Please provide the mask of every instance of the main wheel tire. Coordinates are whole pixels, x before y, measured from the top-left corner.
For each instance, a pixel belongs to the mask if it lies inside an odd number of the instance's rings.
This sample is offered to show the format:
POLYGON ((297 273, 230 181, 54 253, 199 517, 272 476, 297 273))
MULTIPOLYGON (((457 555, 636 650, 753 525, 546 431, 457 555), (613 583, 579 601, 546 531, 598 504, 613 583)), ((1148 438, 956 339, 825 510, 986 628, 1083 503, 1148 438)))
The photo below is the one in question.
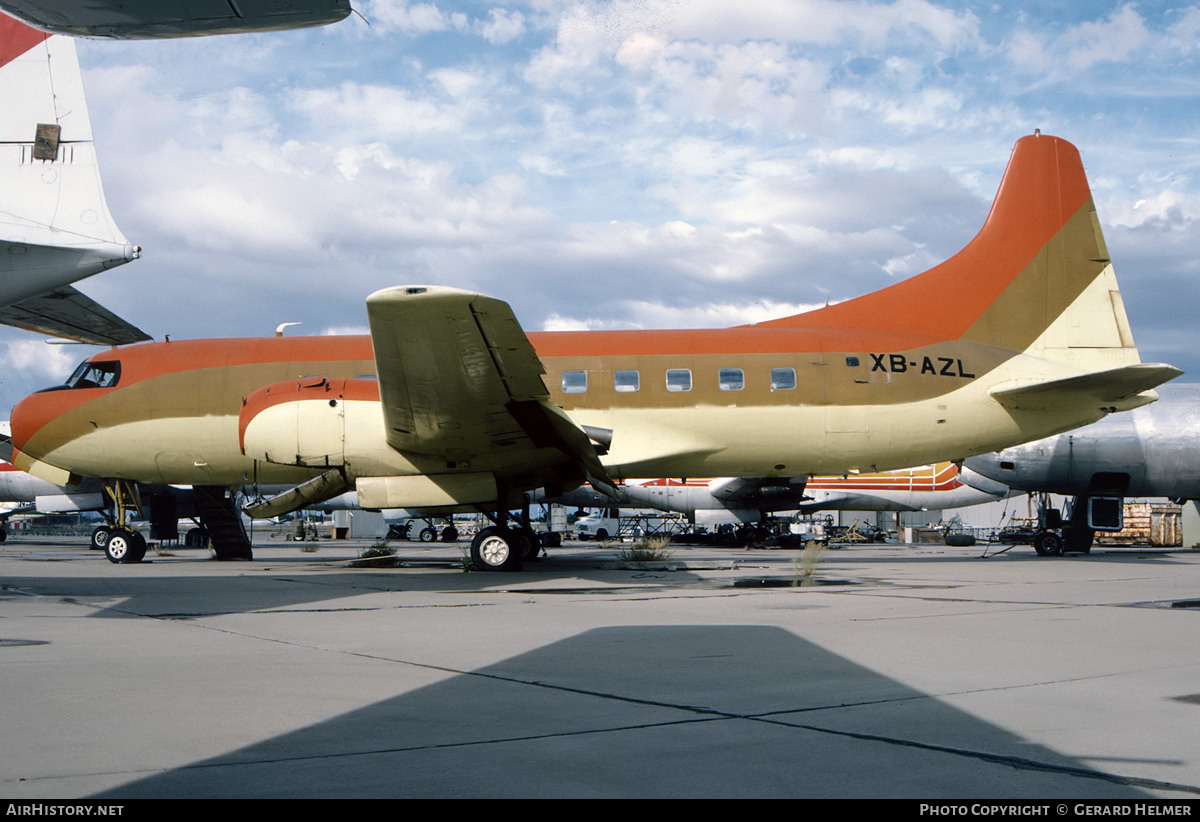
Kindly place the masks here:
POLYGON ((106 550, 106 546, 112 529, 108 526, 98 526, 92 531, 90 546, 90 550, 106 550))
POLYGON ((147 549, 147 542, 144 536, 138 531, 132 532, 133 552, 128 562, 141 562, 145 556, 147 549))
POLYGON ((540 557, 543 545, 541 536, 535 532, 532 531, 522 532, 525 544, 522 559, 526 561, 537 561, 540 557))
POLYGON ((519 569, 525 542, 511 530, 491 527, 480 531, 472 541, 471 550, 472 563, 477 570, 498 571, 509 571, 519 569))
POLYGON ((437 540, 437 531, 431 527, 426 527, 419 532, 419 538, 420 542, 429 543, 437 540))
POLYGON ((1064 545, 1062 538, 1056 533, 1047 531, 1039 533, 1035 537, 1033 543, 1034 548, 1037 554, 1041 556, 1057 556, 1062 554, 1064 545))
POLYGON ((144 556, 146 548, 144 539, 139 534, 123 529, 113 529, 110 533, 105 546, 105 555, 111 563, 133 563, 140 562, 144 556))
POLYGON ((1094 532, 1091 528, 1073 526, 1064 529, 1064 542, 1063 549, 1064 553, 1090 553, 1091 548, 1094 541, 1094 532))
POLYGON ((451 525, 444 528, 441 533, 441 540, 446 543, 456 542, 459 535, 457 528, 451 525))

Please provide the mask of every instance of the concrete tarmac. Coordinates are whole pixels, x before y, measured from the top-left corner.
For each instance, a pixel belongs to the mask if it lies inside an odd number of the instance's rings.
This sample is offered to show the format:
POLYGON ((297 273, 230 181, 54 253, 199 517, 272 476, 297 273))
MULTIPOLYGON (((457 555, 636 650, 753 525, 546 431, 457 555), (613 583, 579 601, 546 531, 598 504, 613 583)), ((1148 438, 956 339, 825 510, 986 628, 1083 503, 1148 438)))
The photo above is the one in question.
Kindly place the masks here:
POLYGON ((7 798, 270 797, 816 797, 1173 799, 1200 799, 1200 606, 1200 550, 1095 549, 1091 555, 1044 559, 1023 545, 982 559, 983 547, 863 546, 824 551, 811 574, 798 550, 675 549, 665 562, 623 565, 614 549, 570 544, 519 573, 466 572, 457 546, 397 543, 396 567, 357 567, 353 561, 366 542, 258 544, 254 562, 218 563, 202 551, 179 549, 137 565, 115 565, 77 541, 25 537, 0 544, 0 795, 7 798))

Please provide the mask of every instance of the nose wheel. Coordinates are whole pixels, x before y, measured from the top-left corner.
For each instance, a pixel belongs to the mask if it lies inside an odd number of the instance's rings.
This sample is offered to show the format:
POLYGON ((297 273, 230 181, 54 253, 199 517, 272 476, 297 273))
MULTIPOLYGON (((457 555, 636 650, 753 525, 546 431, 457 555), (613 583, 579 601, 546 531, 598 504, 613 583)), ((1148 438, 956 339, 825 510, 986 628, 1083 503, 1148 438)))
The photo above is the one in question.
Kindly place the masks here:
POLYGON ((110 482, 106 481, 104 486, 116 509, 116 525, 106 529, 98 528, 93 533, 93 544, 98 545, 103 539, 103 546, 107 559, 113 563, 137 563, 143 560, 147 547, 145 539, 139 532, 126 527, 127 515, 131 510, 141 514, 142 505, 137 485, 127 480, 117 479, 110 482))

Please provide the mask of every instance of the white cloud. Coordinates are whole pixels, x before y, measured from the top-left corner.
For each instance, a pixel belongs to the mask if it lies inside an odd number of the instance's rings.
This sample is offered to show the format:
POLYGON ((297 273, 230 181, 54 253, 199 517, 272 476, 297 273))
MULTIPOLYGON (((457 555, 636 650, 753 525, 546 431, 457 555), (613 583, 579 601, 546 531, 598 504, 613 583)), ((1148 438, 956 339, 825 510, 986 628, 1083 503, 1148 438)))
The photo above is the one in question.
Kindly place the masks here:
POLYGON ((489 14, 489 19, 481 25, 481 29, 483 38, 492 44, 504 44, 519 37, 526 32, 525 16, 518 11, 510 11, 503 9, 490 9, 489 14))
POLYGON ((446 31, 462 24, 461 14, 457 16, 443 12, 434 3, 410 3, 405 0, 359 0, 355 4, 359 11, 373 27, 377 27, 381 32, 398 31, 407 34, 415 35, 446 31))
POLYGON ((34 377, 37 382, 49 384, 60 384, 70 375, 81 359, 78 347, 70 345, 51 344, 40 338, 10 341, 5 344, 4 360, 11 369, 26 372, 34 377))
POLYGON ((394 87, 345 81, 336 88, 297 89, 292 98, 291 107, 314 121, 326 124, 341 124, 355 133, 375 139, 457 134, 463 129, 461 112, 428 99, 418 99, 406 90, 394 87))
POLYGON ((1134 201, 1115 199, 1106 201, 1103 206, 1104 220, 1111 225, 1134 228, 1153 224, 1178 231, 1192 230, 1200 216, 1200 208, 1181 191, 1166 189, 1151 193, 1134 201))
POLYGON ((1119 62, 1127 60, 1130 55, 1149 44, 1151 37, 1135 5, 1128 4, 1115 11, 1107 20, 1081 23, 1066 33, 1059 44, 1066 52, 1066 60, 1077 72, 1086 69, 1098 62, 1109 61, 1119 62))
POLYGON ((716 303, 683 306, 642 300, 630 300, 623 303, 628 318, 621 322, 604 321, 584 316, 572 316, 560 313, 548 317, 542 330, 554 331, 671 328, 717 328, 756 323, 802 313, 819 308, 824 304, 790 304, 767 299, 742 304, 716 303))

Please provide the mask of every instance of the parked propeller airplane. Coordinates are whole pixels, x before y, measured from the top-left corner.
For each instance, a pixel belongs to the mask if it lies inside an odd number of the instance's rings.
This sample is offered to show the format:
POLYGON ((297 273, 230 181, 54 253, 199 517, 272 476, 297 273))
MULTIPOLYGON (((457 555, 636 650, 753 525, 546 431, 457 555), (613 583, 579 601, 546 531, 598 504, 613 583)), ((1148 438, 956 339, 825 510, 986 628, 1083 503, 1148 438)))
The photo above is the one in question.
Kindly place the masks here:
POLYGON ((128 242, 113 221, 104 199, 74 43, 70 38, 48 35, 0 14, 0 323, 87 343, 108 345, 149 340, 148 336, 68 285, 137 258, 140 250, 128 242))
POLYGON ((991 481, 1018 491, 1050 493, 1074 497, 1067 520, 1060 525, 1052 523, 1034 538, 1034 548, 1043 555, 1088 551, 1097 530, 1120 531, 1124 497, 1164 497, 1179 501, 1200 499, 1200 385, 1174 384, 1163 388, 1162 399, 1155 405, 1106 419, 1086 428, 965 460, 963 476, 968 483, 980 487, 991 481))
MULTIPOLYGON (((862 297, 783 319, 725 329, 524 333, 506 302, 441 286, 401 286, 376 292, 366 299, 370 337, 270 338, 151 343, 104 352, 87 359, 63 386, 29 395, 12 412, 14 465, 60 484, 82 475, 107 478, 117 490, 119 526, 110 539, 129 540, 122 523, 130 500, 119 490, 138 481, 207 487, 291 483, 292 490, 247 508, 255 517, 283 513, 354 489, 365 509, 474 506, 494 519, 472 542, 472 559, 479 569, 514 569, 533 545, 526 526, 509 527, 509 510, 527 504, 525 491, 540 487, 564 491, 584 483, 610 488, 617 479, 664 476, 792 476, 859 473, 961 458, 1060 432, 1155 400, 1152 388, 1182 372, 1166 364, 1140 364, 1077 149, 1065 140, 1035 133, 1018 141, 984 228, 960 253, 932 270, 862 297)), ((220 557, 250 557, 249 546, 214 545, 220 557)))
POLYGON ((846 476, 692 479, 658 479, 621 485, 615 490, 596 490, 586 485, 557 497, 547 499, 534 495, 533 502, 550 502, 581 507, 647 508, 684 514, 692 518, 705 511, 722 512, 745 524, 757 524, 767 512, 789 512, 808 513, 831 510, 876 511, 911 511, 954 508, 997 501, 1010 492, 1009 488, 993 483, 991 492, 965 483, 959 478, 959 468, 952 462, 943 462, 919 467, 846 476))
POLYGON ((288 29, 323 25, 340 21, 351 13, 350 0, 0 0, 0 10, 48 32, 81 37, 131 39, 175 37, 288 29))

